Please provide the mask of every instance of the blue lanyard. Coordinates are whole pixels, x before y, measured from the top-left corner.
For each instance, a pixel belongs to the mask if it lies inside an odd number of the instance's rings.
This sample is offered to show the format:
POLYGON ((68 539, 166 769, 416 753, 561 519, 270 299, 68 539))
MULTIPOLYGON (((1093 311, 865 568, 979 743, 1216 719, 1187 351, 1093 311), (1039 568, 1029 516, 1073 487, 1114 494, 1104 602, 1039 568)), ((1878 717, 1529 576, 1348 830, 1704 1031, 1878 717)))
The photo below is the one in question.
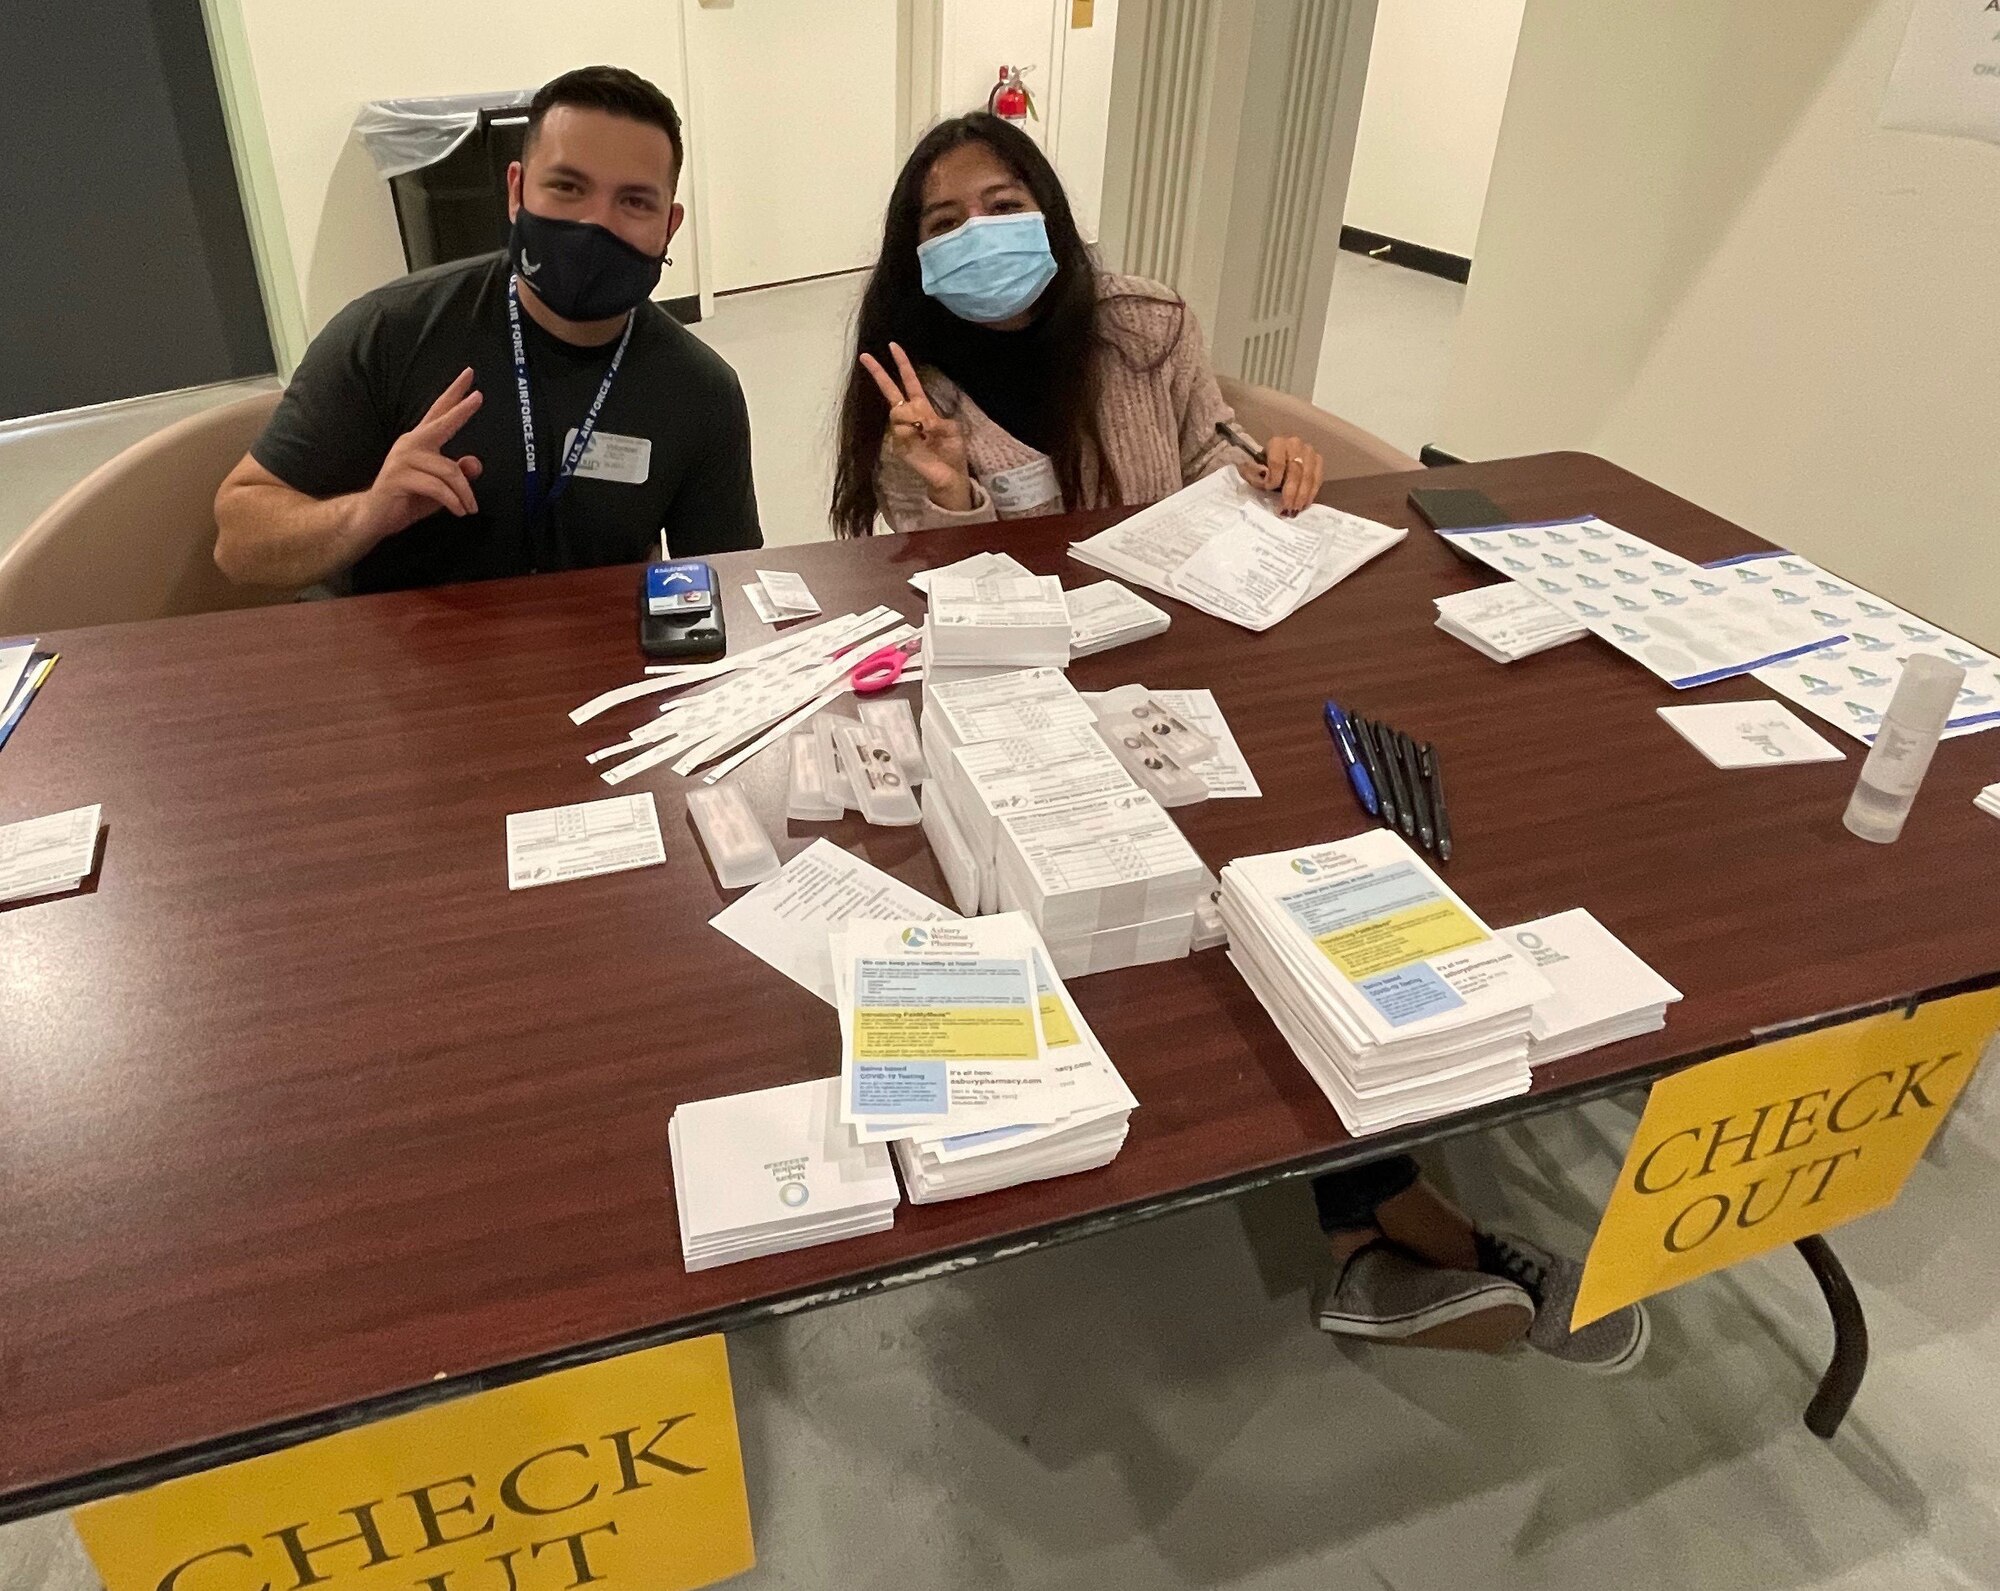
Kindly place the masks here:
POLYGON ((525 466, 524 487, 524 521, 531 526, 556 503, 569 484, 594 434, 601 410, 616 377, 632 333, 636 312, 628 314, 625 329, 599 388, 545 496, 541 492, 530 385, 519 304, 517 279, 510 274, 508 285, 508 311, 516 385, 524 439, 525 466))

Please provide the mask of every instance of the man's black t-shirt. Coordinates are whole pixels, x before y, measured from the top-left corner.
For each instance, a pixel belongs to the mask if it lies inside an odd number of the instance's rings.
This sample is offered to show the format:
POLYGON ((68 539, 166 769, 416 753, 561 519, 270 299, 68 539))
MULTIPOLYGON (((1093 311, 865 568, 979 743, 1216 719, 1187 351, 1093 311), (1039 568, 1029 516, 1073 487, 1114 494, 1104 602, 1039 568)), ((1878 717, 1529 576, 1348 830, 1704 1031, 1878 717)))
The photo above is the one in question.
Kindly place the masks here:
MULTIPOLYGON (((652 302, 640 305, 623 361, 599 417, 592 457, 534 525, 524 517, 525 456, 507 310, 508 263, 497 254, 435 267, 368 293, 341 311, 316 337, 251 455, 267 470, 300 492, 323 499, 369 488, 395 439, 416 426, 441 393, 469 365, 485 401, 443 451, 450 457, 477 456, 483 471, 473 486, 480 512, 461 519, 440 511, 383 540, 337 583, 360 593, 643 560, 656 556, 662 527, 676 558, 761 546, 752 478, 748 414, 736 375, 725 361, 652 302)), ((560 468, 565 439, 584 419, 618 345, 576 348, 544 332, 523 307, 521 318, 532 392, 539 474, 545 492, 560 468)))

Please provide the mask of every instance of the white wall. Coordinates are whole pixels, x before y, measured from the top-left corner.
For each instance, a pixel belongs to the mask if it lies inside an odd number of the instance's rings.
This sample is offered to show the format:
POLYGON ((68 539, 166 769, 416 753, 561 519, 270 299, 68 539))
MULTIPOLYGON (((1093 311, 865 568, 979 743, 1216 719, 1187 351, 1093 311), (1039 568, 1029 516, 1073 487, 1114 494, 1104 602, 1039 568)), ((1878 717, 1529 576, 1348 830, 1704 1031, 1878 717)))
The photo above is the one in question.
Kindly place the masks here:
POLYGON ((1679 0, 1670 6, 1607 5, 1601 0, 1529 0, 1439 440, 1472 458, 1574 447, 1599 453, 1993 648, 2000 643, 2000 148, 1880 128, 1875 117, 1908 9, 1902 0, 1679 0))
POLYGON ((1056 165, 1084 236, 1094 239, 1098 233, 1113 56, 1117 23, 1117 0, 1097 0, 1091 28, 1072 29, 1070 0, 939 0, 939 114, 944 117, 984 107, 1001 64, 1031 66, 1026 79, 1039 115, 1027 127, 1056 165))
POLYGON ((1379 0, 1346 214, 1348 225, 1463 256, 1472 257, 1509 83, 1525 0, 1379 0))
MULTIPOLYGON (((680 11, 674 0, 570 0, 558 7, 521 0, 341 0, 337 4, 301 5, 295 0, 236 0, 259 102, 277 199, 309 331, 316 332, 346 301, 404 272, 390 195, 350 130, 356 109, 368 99, 534 87, 571 67, 607 61, 639 70, 685 107, 686 79, 680 41, 680 11)), ((696 292, 691 232, 677 246, 659 295, 669 297, 696 292)))

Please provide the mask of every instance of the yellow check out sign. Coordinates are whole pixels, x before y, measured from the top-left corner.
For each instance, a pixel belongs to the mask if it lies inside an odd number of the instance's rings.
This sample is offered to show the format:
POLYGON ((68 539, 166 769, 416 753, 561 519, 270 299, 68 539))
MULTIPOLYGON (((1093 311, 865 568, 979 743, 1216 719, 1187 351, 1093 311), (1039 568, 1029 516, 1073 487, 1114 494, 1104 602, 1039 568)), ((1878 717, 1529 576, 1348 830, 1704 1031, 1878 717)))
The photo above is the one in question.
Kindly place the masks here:
POLYGON ((710 1336, 544 1376, 86 1507, 75 1522, 110 1591, 567 1591, 688 1591, 747 1570, 755 1560, 724 1339, 710 1336))
POLYGON ((1572 1323, 1581 1326, 1631 1302, 1891 1204, 1978 1061, 1983 1046, 2000 1022, 2000 988, 1934 1001, 1909 1015, 1896 1011, 1720 1057, 1657 1083, 1590 1251, 1572 1323))

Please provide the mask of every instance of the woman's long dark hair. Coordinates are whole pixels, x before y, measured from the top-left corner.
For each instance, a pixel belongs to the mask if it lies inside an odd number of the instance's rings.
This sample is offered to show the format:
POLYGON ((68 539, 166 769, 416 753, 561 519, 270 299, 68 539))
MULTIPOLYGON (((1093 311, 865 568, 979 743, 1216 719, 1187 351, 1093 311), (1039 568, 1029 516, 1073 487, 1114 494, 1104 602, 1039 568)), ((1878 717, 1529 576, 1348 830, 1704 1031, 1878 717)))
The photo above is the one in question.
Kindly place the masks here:
POLYGON ((1097 412, 1100 380, 1098 350, 1107 341, 1100 327, 1097 270, 1054 169, 1035 142, 1016 126, 990 113, 978 112, 943 121, 928 132, 906 160, 889 199, 881 251, 858 310, 856 346, 840 411, 832 519, 837 536, 871 535, 877 511, 876 476, 888 423, 887 404, 857 359, 866 350, 894 372, 888 344, 896 340, 918 366, 936 359, 926 353, 952 341, 958 323, 952 313, 924 293, 917 252, 924 182, 935 160, 950 150, 973 141, 985 143, 1033 195, 1042 212, 1057 274, 1038 301, 1038 332, 1062 353, 1051 361, 1046 398, 1046 433, 1058 439, 1049 454, 1065 501, 1071 507, 1083 506, 1083 461, 1091 457, 1109 501, 1120 501, 1118 484, 1100 445, 1097 412))

